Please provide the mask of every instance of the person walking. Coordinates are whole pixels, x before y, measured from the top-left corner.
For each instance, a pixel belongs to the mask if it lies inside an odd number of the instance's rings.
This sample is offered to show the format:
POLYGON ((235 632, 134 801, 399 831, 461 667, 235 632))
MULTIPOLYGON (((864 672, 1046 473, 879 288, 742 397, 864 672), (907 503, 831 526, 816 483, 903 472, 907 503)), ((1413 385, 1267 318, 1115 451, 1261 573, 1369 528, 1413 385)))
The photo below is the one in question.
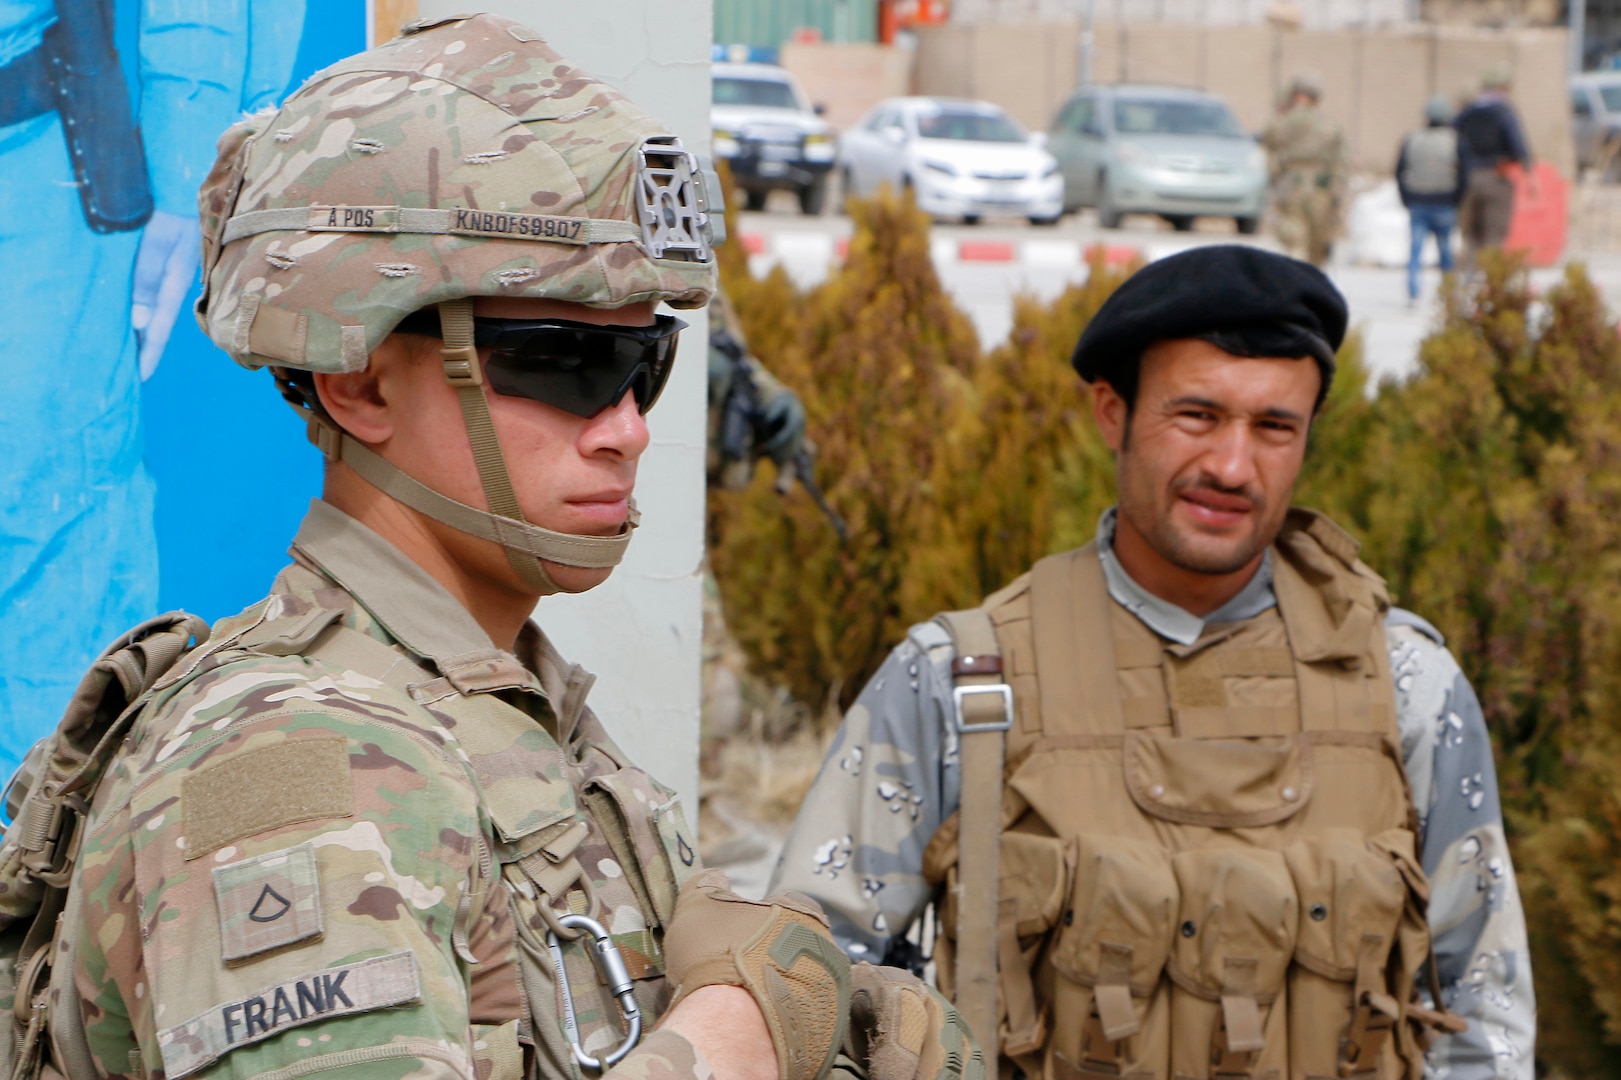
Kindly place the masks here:
POLYGON ((1425 106, 1426 127, 1408 135, 1402 142, 1394 172, 1402 202, 1410 214, 1411 238, 1407 280, 1409 304, 1416 304, 1420 291, 1419 278, 1425 241, 1433 235, 1438 249, 1440 267, 1444 273, 1452 271, 1454 264, 1451 242, 1468 173, 1456 129, 1452 128, 1452 110, 1445 97, 1435 96, 1425 106))
POLYGON ((1286 253, 1321 267, 1326 265, 1341 228, 1341 214, 1347 177, 1347 155, 1340 126, 1321 112, 1322 84, 1316 76, 1302 72, 1289 82, 1286 106, 1261 135, 1261 143, 1269 153, 1273 228, 1286 253))
POLYGON ((1533 159, 1518 117, 1510 101, 1511 77, 1506 70, 1493 70, 1484 77, 1480 93, 1457 116, 1454 123, 1467 167, 1467 180, 1459 211, 1463 245, 1463 269, 1474 271, 1480 252, 1501 249, 1508 235, 1513 217, 1515 196, 1509 168, 1517 164, 1525 171, 1529 184, 1535 184, 1532 173, 1533 159))

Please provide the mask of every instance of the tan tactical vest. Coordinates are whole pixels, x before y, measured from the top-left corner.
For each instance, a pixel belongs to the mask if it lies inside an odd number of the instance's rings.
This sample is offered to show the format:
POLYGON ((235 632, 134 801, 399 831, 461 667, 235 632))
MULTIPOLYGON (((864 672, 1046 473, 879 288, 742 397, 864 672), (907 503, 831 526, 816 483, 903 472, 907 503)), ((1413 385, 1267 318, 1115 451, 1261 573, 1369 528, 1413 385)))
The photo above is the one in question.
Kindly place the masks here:
POLYGON ((1211 624, 1192 646, 1166 642, 1109 597, 1095 545, 1052 557, 985 602, 978 617, 947 616, 959 647, 954 669, 962 705, 963 805, 929 843, 924 872, 944 888, 936 970, 961 1003, 987 990, 994 1005, 1004 1069, 1050 1080, 1297 1080, 1420 1077, 1423 1025, 1457 1028, 1453 1020, 1417 1006, 1414 979, 1428 956, 1427 885, 1416 856, 1413 810, 1400 754, 1382 616, 1389 604, 1383 582, 1356 558, 1356 542, 1319 514, 1293 510, 1272 554, 1278 607, 1239 623, 1211 624), (975 806, 1000 802, 1002 820, 978 838, 975 806), (1012 688, 1008 731, 996 731, 1003 685, 1012 688))

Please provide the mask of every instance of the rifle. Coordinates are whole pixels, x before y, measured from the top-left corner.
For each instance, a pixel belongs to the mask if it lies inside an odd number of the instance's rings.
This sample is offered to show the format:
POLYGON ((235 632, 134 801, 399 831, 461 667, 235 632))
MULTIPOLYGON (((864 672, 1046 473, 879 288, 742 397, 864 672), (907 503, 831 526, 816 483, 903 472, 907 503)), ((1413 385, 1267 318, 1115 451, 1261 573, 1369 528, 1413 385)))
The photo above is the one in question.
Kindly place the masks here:
POLYGON ((841 544, 848 543, 849 538, 847 525, 839 514, 829 505, 814 478, 814 460, 812 447, 808 444, 802 444, 797 454, 785 463, 779 463, 776 487, 779 494, 787 493, 796 478, 815 504, 829 520, 841 544))
POLYGON ((803 409, 795 396, 787 416, 768 414, 744 347, 723 325, 717 324, 711 328, 711 346, 728 358, 732 369, 722 409, 719 437, 722 460, 748 461, 751 465, 761 457, 769 457, 777 467, 776 491, 785 497, 797 479, 821 512, 827 517, 841 543, 848 543, 848 527, 842 518, 829 504, 814 477, 814 447, 803 435, 803 409))

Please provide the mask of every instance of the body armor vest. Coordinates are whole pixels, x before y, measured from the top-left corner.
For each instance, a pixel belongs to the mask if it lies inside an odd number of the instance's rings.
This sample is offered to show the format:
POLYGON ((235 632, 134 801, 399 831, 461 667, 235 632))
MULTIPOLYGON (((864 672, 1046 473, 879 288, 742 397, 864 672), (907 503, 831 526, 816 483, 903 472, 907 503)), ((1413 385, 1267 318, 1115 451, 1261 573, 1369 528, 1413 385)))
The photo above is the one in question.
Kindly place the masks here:
POLYGON ((1458 133, 1450 127, 1432 127, 1413 134, 1407 142, 1402 181, 1403 186, 1410 192, 1425 195, 1445 195, 1456 191, 1458 187, 1458 133))
MULTIPOLYGON (((1415 1002, 1415 978, 1428 955, 1427 886, 1416 856, 1413 810, 1400 752, 1382 618, 1389 602, 1382 581, 1356 558, 1356 543, 1322 516, 1293 510, 1272 552, 1278 607, 1241 622, 1209 625, 1191 646, 1166 642, 1109 597, 1095 545, 1047 559, 984 604, 1014 704, 1006 742, 996 917, 999 1039, 1005 1063, 1047 1080, 1301 1080, 1421 1076, 1421 1024, 1449 1022, 1415 1002)), ((952 981, 962 883, 975 879, 969 823, 958 815, 944 823, 925 853, 925 875, 944 887, 936 958, 943 985, 952 981)), ((954 671, 983 670, 997 658, 959 655, 954 671)), ((970 803, 970 738, 964 734, 964 814, 970 803)))

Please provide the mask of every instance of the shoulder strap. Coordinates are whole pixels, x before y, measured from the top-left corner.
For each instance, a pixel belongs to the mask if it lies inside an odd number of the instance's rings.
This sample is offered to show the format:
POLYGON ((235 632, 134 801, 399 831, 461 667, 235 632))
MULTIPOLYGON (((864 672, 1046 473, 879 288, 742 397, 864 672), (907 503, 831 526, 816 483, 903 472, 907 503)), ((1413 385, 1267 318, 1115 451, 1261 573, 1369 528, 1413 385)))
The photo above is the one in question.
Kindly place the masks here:
POLYGON ((1117 734, 1125 730, 1117 673, 1112 612, 1113 606, 1095 541, 1076 550, 1044 558, 1034 566, 1031 576, 1031 615, 1035 665, 1040 684, 1042 734, 1117 734))
POLYGON ((935 620, 951 634, 956 652, 952 663, 954 716, 959 736, 962 792, 960 808, 955 986, 957 1006, 989 1057, 998 1048, 997 965, 1001 813, 1005 744, 1013 713, 1012 690, 1003 679, 1001 653, 990 616, 983 608, 944 613, 935 620))

